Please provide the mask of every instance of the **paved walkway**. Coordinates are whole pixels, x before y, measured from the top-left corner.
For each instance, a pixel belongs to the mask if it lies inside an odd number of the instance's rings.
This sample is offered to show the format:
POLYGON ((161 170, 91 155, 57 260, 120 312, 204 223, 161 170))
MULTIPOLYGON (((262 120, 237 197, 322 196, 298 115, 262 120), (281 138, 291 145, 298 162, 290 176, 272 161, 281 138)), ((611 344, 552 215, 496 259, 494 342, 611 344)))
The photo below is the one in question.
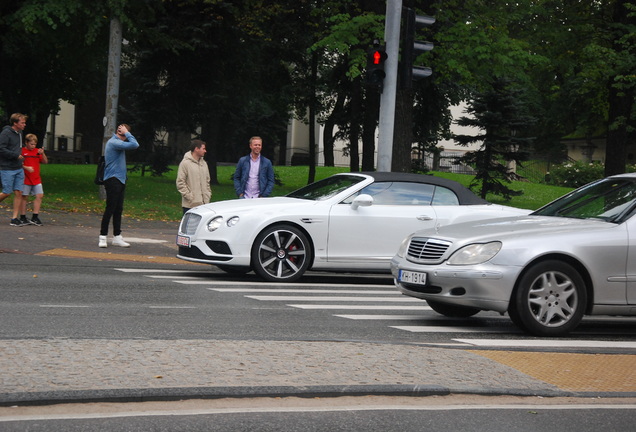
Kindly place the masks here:
MULTIPOLYGON (((438 395, 456 393, 555 396, 636 397, 636 353, 611 355, 455 349, 406 344, 335 342, 201 340, 142 340, 10 339, 0 341, 0 406, 87 401, 128 401, 260 396, 289 396, 322 397, 344 395, 438 395)), ((174 258, 176 222, 125 221, 124 238, 132 243, 132 248, 97 248, 99 215, 46 214, 42 216, 44 227, 11 227, 0 223, 0 272, 3 253, 45 254, 58 256, 184 264, 174 258)))

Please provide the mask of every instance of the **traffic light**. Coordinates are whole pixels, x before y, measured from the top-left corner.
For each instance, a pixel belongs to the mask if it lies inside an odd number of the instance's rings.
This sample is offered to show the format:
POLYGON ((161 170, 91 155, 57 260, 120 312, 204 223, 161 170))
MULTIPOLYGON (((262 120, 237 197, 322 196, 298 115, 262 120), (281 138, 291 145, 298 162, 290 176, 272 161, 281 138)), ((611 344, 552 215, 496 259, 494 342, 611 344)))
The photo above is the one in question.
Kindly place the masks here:
POLYGON ((404 8, 404 34, 402 52, 402 83, 404 87, 409 88, 412 86, 412 81, 427 77, 432 74, 432 70, 427 67, 413 66, 413 62, 417 56, 425 52, 432 50, 434 46, 433 43, 429 42, 415 40, 415 36, 416 30, 423 27, 432 25, 435 21, 435 17, 416 15, 414 10, 410 8, 404 8))
POLYGON ((377 42, 374 47, 367 49, 367 64, 365 81, 368 86, 377 88, 381 91, 383 87, 383 82, 386 75, 384 68, 387 56, 384 46, 379 45, 377 42))

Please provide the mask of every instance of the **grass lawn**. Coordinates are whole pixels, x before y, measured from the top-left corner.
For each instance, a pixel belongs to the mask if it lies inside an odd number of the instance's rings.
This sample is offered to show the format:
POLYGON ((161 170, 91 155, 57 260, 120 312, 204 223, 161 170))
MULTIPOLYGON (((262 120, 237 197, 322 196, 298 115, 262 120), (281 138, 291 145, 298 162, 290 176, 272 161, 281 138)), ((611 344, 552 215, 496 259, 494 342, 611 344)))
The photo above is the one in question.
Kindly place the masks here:
MULTIPOLYGON (((42 206, 42 213, 52 210, 71 212, 102 214, 105 202, 99 198, 99 188, 93 182, 96 165, 76 165, 50 164, 42 166, 41 170, 45 194, 42 206)), ((161 177, 153 177, 148 174, 142 177, 140 172, 129 173, 123 217, 148 220, 179 221, 182 215, 181 198, 175 187, 177 167, 173 166, 171 171, 161 177)), ((520 208, 535 209, 571 190, 567 188, 522 182, 513 182, 510 187, 515 190, 522 190, 524 194, 508 202, 497 196, 488 196, 488 200, 494 203, 509 205, 520 208)), ((307 184, 308 174, 308 166, 274 166, 275 172, 283 185, 274 187, 274 196, 282 196, 307 184)), ((231 176, 235 169, 235 166, 218 166, 218 176, 219 185, 212 185, 212 200, 217 201, 235 198, 231 176)), ((339 172, 349 172, 348 168, 336 167, 316 167, 316 181, 339 172)), ((433 174, 457 181, 467 186, 472 181, 472 176, 437 172, 433 174)), ((10 199, 6 199, 5 205, 9 205, 10 199)))

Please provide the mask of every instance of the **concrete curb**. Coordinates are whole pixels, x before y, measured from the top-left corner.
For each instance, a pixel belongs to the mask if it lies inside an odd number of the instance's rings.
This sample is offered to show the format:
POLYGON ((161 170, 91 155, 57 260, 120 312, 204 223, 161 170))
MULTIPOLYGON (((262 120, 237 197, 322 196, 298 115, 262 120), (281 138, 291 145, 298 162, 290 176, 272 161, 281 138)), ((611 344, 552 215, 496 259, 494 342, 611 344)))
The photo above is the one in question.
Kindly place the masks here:
MULTIPOLYGON (((409 397, 446 396, 452 394, 465 394, 499 396, 581 397, 586 396, 571 392, 548 389, 539 390, 492 388, 454 388, 432 385, 327 385, 325 386, 267 386, 193 387, 89 390, 9 393, 0 394, 0 406, 30 406, 60 404, 109 402, 114 403, 160 401, 176 401, 188 399, 253 398, 293 397, 306 398, 319 398, 353 396, 396 396, 409 397)), ((636 396, 624 393, 608 394, 603 396, 595 392, 591 397, 631 397, 636 396)))

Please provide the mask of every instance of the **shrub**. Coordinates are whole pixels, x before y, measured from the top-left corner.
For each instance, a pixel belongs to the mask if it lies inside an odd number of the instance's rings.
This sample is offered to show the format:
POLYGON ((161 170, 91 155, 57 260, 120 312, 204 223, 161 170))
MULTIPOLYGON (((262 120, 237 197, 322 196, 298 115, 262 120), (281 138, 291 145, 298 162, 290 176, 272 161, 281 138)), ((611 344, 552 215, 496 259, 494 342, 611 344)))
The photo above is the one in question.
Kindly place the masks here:
POLYGON ((425 174, 429 174, 430 170, 425 161, 421 159, 412 159, 411 164, 411 171, 412 173, 425 174))
POLYGON ((575 188, 586 184, 590 182, 604 177, 604 165, 600 163, 594 162, 590 163, 577 161, 578 162, 569 162, 562 164, 553 166, 547 174, 549 184, 575 188))

